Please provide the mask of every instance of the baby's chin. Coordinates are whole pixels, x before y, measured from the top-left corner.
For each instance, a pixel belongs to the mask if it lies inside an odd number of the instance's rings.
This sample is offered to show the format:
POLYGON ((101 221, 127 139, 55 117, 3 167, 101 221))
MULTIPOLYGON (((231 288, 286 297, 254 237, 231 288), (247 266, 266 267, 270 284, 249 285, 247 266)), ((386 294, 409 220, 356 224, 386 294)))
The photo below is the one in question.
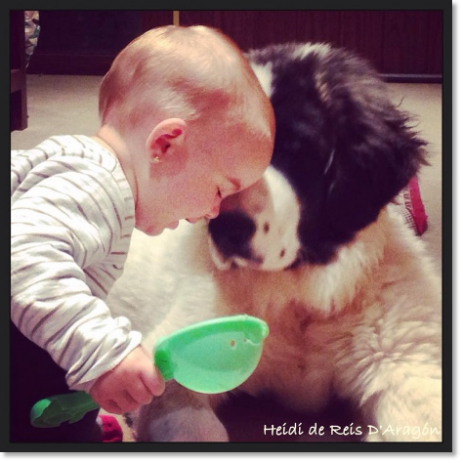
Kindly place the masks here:
POLYGON ((174 230, 178 227, 179 223, 179 221, 174 221, 176 222, 173 222, 169 224, 164 228, 167 228, 173 230, 174 230))
POLYGON ((167 227, 154 226, 146 225, 140 225, 136 224, 135 228, 140 231, 149 236, 157 236, 161 234, 167 227))

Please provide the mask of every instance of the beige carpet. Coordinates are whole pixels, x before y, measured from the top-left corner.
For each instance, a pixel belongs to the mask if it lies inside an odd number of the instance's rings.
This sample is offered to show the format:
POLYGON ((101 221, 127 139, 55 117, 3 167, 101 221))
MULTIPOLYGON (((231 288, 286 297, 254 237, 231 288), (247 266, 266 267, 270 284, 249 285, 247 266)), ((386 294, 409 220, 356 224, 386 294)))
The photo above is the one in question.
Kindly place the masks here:
MULTIPOLYGON (((96 132, 99 122, 97 111, 97 96, 100 77, 92 76, 67 76, 29 75, 27 79, 28 103, 28 128, 23 131, 16 131, 11 134, 11 149, 31 148, 48 136, 64 134, 75 134, 92 135, 96 132)), ((389 84, 395 102, 401 102, 402 108, 416 115, 419 123, 417 128, 421 133, 422 137, 428 140, 431 166, 423 168, 420 177, 420 187, 428 218, 428 229, 422 237, 435 261, 437 270, 441 271, 441 246, 442 224, 441 209, 442 193, 441 189, 442 183, 441 173, 442 169, 441 130, 441 84, 389 84)), ((124 430, 124 440, 131 440, 130 432, 121 420, 124 430)))

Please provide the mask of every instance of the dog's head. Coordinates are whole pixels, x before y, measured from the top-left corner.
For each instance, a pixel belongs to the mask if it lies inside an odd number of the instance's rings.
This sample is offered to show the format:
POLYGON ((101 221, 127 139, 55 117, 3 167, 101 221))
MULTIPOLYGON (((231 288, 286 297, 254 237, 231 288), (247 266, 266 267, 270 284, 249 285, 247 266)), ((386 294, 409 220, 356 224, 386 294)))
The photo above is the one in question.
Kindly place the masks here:
POLYGON ((230 267, 232 263, 240 266, 244 266, 266 270, 279 270, 293 264, 298 257, 301 247, 298 235, 298 227, 300 219, 300 205, 295 192, 285 178, 275 169, 269 167, 261 180, 251 187, 237 194, 224 199, 221 206, 221 211, 218 218, 210 221, 209 228, 212 257, 218 268, 225 269, 230 267))
POLYGON ((208 223, 214 260, 223 269, 232 263, 268 270, 281 270, 302 262, 324 264, 335 258, 337 249, 354 238, 356 233, 376 220, 381 209, 392 200, 417 172, 424 159, 424 142, 411 130, 409 117, 390 102, 385 85, 365 61, 346 51, 325 45, 284 44, 253 51, 247 54, 254 70, 273 105, 276 119, 276 137, 271 166, 259 183, 233 197, 224 200, 220 216, 208 223))

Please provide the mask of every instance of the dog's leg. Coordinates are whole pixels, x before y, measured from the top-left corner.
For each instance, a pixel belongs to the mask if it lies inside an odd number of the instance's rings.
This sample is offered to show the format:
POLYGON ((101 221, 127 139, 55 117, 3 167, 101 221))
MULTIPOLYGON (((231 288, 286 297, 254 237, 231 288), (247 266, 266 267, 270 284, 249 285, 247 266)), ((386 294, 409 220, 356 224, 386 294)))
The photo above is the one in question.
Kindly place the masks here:
MULTIPOLYGON (((336 367, 336 389, 341 397, 352 399, 359 407, 364 417, 363 438, 367 441, 393 441, 397 442, 442 441, 442 409, 441 318, 439 312, 426 304, 415 304, 410 297, 395 284, 395 288, 389 287, 390 293, 382 292, 383 305, 368 302, 368 309, 364 313, 361 321, 353 320, 351 329, 332 344, 336 367)), ((432 299, 433 293, 426 294, 426 287, 420 288, 420 292, 409 285, 405 288, 411 294, 423 294, 423 298, 432 299)))
POLYGON ((393 385, 372 397, 364 407, 364 411, 368 417, 364 431, 365 440, 370 442, 387 441, 405 442, 442 441, 441 420, 441 379, 432 377, 420 378, 407 378, 402 382, 393 385))
POLYGON ((135 423, 137 441, 166 442, 228 442, 228 434, 224 427, 217 417, 209 401, 209 396, 195 393, 184 388, 173 381, 166 384, 166 392, 160 397, 155 398, 150 405, 142 407, 138 413, 135 423))
POLYGON ((394 329, 385 329, 386 323, 378 323, 371 329, 364 328, 356 333, 350 340, 356 340, 343 352, 342 359, 338 364, 337 389, 343 397, 349 397, 358 403, 364 417, 365 426, 363 436, 366 441, 442 441, 442 409, 442 384, 441 379, 439 322, 426 321, 426 323, 409 320, 405 322, 393 324, 394 329), (361 330, 364 335, 360 336, 361 330))

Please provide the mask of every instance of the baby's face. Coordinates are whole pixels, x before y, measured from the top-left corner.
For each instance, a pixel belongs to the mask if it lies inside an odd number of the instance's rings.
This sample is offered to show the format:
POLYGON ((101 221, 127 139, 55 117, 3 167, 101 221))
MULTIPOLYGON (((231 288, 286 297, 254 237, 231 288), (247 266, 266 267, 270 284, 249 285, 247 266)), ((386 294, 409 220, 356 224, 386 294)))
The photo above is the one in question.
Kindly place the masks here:
POLYGON ((199 144, 190 144, 182 168, 165 181, 162 193, 164 200, 155 213, 149 210, 149 195, 145 195, 144 204, 140 202, 138 210, 137 227, 146 233, 152 235, 160 234, 165 228, 175 228, 180 220, 185 219, 191 222, 195 222, 203 218, 212 218, 218 215, 222 199, 250 186, 261 178, 270 161, 273 147, 270 142, 257 141, 252 137, 236 130, 229 130, 226 134, 222 133, 220 137, 208 136, 204 143, 199 144))

